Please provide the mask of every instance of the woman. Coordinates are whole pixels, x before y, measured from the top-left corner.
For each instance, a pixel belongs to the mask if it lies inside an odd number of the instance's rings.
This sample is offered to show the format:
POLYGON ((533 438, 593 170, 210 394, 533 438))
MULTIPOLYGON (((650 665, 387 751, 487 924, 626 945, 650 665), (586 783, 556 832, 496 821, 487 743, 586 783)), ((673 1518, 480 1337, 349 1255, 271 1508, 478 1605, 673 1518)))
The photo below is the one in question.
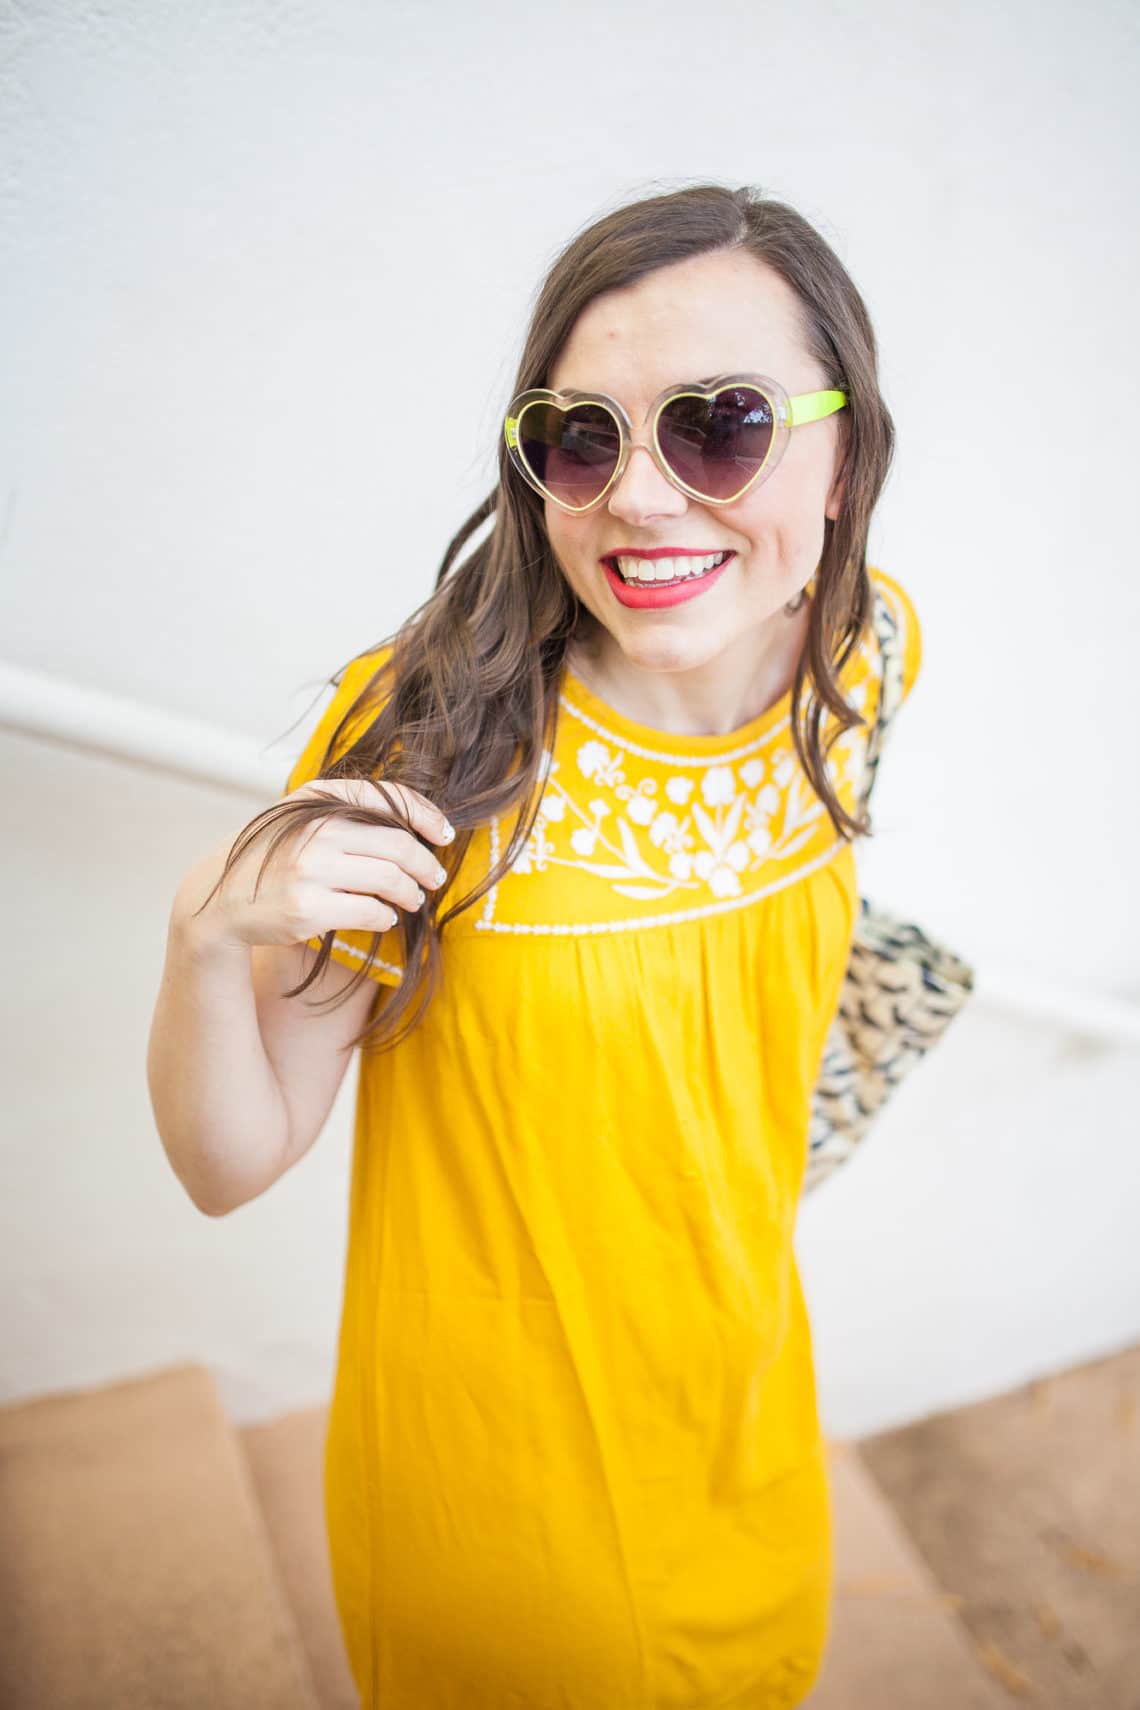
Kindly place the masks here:
MULTIPOLYGON (((292 929, 321 953, 305 987, 334 959, 372 982, 376 1011, 362 1048, 343 1318, 325 1461, 330 1554, 347 1649, 366 1710, 769 1710, 802 1702, 818 1673, 828 1633, 831 1565, 828 1489, 809 1330, 793 1246, 814 1081, 839 996, 858 907, 851 808, 878 685, 871 607, 876 583, 903 632, 905 691, 919 671, 920 631, 904 589, 865 561, 870 517, 891 460, 893 425, 877 386, 875 338, 860 294, 827 244, 794 210, 752 191, 702 185, 618 208, 572 239, 540 290, 504 423, 499 484, 448 549, 433 596, 393 637, 354 658, 288 781, 289 795, 253 823, 232 854, 282 850, 309 886, 309 930, 292 929), (443 887, 423 896, 435 807, 458 827, 443 887), (453 570, 458 551, 488 517, 491 533, 453 570)), ((447 400, 430 400, 408 436, 409 455, 466 458, 447 438, 447 400)))

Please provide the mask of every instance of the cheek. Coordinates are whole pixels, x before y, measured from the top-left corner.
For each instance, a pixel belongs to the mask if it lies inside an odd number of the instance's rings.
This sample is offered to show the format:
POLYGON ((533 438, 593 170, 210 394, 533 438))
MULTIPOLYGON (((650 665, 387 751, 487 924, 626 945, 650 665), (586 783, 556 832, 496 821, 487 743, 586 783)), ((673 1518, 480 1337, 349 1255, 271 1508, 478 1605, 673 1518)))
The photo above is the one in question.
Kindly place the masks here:
POLYGON ((545 529, 550 546, 556 557, 563 559, 570 555, 564 524, 566 520, 564 514, 558 511, 547 502, 544 513, 545 529))
POLYGON ((823 503, 812 482, 802 471, 781 466, 772 480, 737 506, 725 509, 722 516, 724 522, 747 541, 759 558, 794 557, 817 537, 823 521, 823 503))
POLYGON ((546 508, 546 531, 551 550, 567 578, 575 585, 580 584, 589 569, 588 557, 589 543, 580 519, 574 519, 565 513, 557 512, 549 504, 546 508))
POLYGON ((723 513, 722 522, 739 540, 744 572, 741 590, 742 598, 768 605, 775 598, 791 597, 809 578, 817 566, 824 537, 823 507, 785 489, 779 496, 764 492, 723 513))

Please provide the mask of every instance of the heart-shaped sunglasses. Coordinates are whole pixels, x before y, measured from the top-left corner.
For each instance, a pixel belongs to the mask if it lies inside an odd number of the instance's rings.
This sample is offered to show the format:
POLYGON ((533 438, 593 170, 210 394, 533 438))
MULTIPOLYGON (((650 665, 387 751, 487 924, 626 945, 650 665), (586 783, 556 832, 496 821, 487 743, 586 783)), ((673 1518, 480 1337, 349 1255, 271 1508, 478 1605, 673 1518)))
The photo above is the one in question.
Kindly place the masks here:
POLYGON ((707 504, 731 504, 771 475, 783 455, 791 428, 829 416, 848 404, 844 391, 824 390, 789 397, 779 383, 759 374, 736 374, 670 386, 654 400, 646 415, 650 438, 635 442, 629 417, 620 402, 603 393, 532 388, 513 398, 503 426, 511 463, 538 493, 573 514, 595 509, 621 477, 635 445, 644 445, 665 477, 682 492, 707 504))

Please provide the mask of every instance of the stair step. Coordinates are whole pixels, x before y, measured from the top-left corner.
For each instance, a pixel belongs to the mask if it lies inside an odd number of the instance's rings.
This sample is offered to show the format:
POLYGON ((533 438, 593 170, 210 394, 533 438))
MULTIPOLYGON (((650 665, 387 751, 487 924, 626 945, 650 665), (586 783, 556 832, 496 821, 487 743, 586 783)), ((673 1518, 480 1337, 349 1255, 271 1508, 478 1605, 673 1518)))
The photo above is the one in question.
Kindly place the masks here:
MULTIPOLYGON (((1006 1710, 1008 1698, 997 1690, 957 1618, 955 1600, 943 1593, 863 1463, 855 1445, 840 1441, 828 1443, 835 1532, 835 1598, 832 1614, 832 1635, 821 1678, 806 1704, 814 1710, 1006 1710)), ((323 1710, 356 1710, 359 1703, 346 1660, 332 1592, 323 1507, 323 1456, 327 1407, 292 1414, 271 1424, 240 1428, 270 1532, 283 1565, 282 1575, 323 1710)))
MULTIPOLYGON (((0 1702, 6 1710, 154 1710, 358 1710, 333 1597, 322 1485, 327 1407, 303 1409, 266 1424, 233 1426, 207 1368, 191 1364, 104 1387, 42 1397, 0 1408, 0 1702)), ((828 1445, 835 1529, 835 1596, 828 1653, 809 1710, 897 1710, 1000 1710, 1012 1697, 1040 1697, 960 1620, 967 1595, 943 1590, 966 1583, 951 1553, 941 1584, 877 1480, 905 1507, 909 1493, 929 1558, 939 1538, 972 1536, 936 1522, 917 1503, 915 1484, 936 1474, 912 1449, 934 1425, 924 1421, 900 1434, 828 1445)), ((1013 1488, 1014 1433, 1002 1485, 956 1471, 956 1512, 984 1525, 1013 1488)), ((975 1413, 992 1436, 992 1402, 942 1418, 937 1448, 943 1458, 971 1439, 947 1434, 947 1422, 975 1413)), ((1009 1558, 1006 1591, 1033 1597, 1033 1563, 1009 1558)), ((1053 1443, 1071 1410, 1058 1405, 1053 1443)))
POLYGON ((1008 1698, 998 1690, 980 1662, 957 1615, 955 1599, 943 1591, 910 1540, 864 1464, 856 1443, 833 1439, 828 1441, 834 1536, 834 1591, 831 1633, 821 1675, 805 1703, 806 1710, 998 1710, 1008 1710, 1008 1698))
POLYGON ((240 1445, 207 1368, 192 1363, 110 1385, 35 1398, 0 1408, 0 1703, 8 1710, 229 1710, 317 1710, 317 1699, 240 1445))
POLYGON ((961 1591, 960 1617, 980 1655, 1010 1695, 1061 1710, 1140 1710, 1140 1347, 1132 1347, 1017 1387, 1002 1394, 860 1440, 863 1461, 941 1584, 961 1591))
POLYGON ((348 1663, 334 1597, 325 1520, 323 1479, 328 1407, 296 1411, 271 1422, 240 1427, 237 1432, 279 1565, 282 1583, 307 1658, 321 1710, 358 1710, 359 1699, 348 1663))

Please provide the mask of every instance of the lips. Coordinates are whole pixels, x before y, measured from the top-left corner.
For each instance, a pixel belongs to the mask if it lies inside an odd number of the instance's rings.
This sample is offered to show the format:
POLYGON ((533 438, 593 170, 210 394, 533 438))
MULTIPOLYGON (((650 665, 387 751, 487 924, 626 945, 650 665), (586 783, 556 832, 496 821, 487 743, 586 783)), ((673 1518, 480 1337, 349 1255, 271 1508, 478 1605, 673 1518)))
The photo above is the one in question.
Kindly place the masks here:
POLYGON ((658 549, 652 552, 627 553, 623 551, 606 555, 600 561, 603 567, 630 586, 667 587, 676 585, 679 581, 695 579, 699 575, 709 575, 721 568, 736 555, 731 549, 722 549, 718 552, 679 552, 667 549, 658 549), (643 559, 651 562, 663 559, 679 561, 688 559, 699 562, 715 557, 719 562, 700 572, 690 570, 667 580, 659 581, 631 576, 624 576, 619 565, 620 558, 633 559, 643 559))
POLYGON ((734 560, 736 554, 730 554, 725 563, 706 572, 684 576, 664 582, 626 582, 618 570, 606 560, 602 560, 604 572, 610 589, 619 604, 632 610, 643 610, 667 608, 687 602, 705 594, 716 586, 734 560))

